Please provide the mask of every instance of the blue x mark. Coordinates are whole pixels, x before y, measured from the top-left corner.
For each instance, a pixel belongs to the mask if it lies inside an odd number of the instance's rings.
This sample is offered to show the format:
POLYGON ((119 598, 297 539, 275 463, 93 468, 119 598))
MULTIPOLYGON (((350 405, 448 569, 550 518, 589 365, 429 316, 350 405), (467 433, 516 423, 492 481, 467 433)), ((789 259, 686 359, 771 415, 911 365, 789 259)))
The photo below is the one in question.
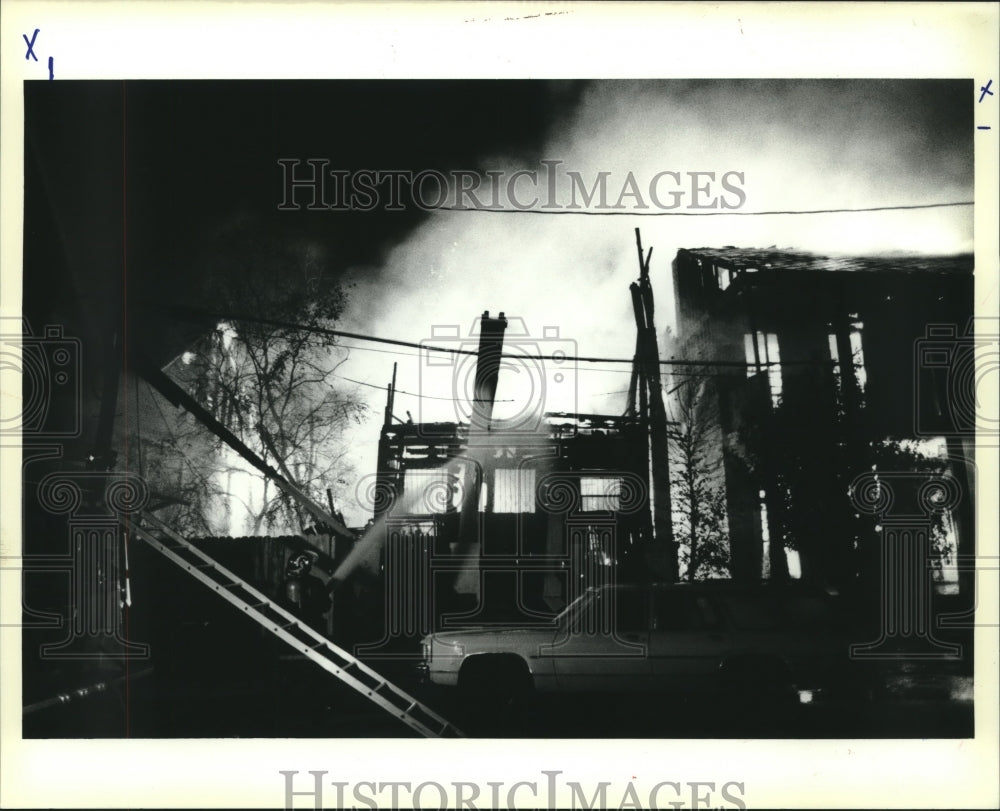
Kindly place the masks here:
POLYGON ((979 104, 983 101, 986 95, 992 96, 995 94, 989 89, 992 85, 992 79, 990 79, 985 86, 980 88, 981 92, 981 95, 979 99, 979 104))
POLYGON ((33 47, 40 30, 36 28, 29 42, 27 34, 22 34, 22 38, 23 38, 28 47, 25 57, 26 60, 32 58, 37 62, 37 57, 33 51, 33 47))

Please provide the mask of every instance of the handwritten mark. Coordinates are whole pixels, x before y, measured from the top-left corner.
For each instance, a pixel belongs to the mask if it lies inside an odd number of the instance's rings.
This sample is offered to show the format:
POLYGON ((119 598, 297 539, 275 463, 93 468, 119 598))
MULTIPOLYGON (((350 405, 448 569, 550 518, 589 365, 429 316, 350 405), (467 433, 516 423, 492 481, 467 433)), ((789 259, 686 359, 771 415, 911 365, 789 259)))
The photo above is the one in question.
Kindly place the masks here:
MULTIPOLYGON (((544 17, 567 15, 573 12, 569 11, 545 12, 536 14, 517 16, 510 16, 502 18, 505 21, 514 21, 544 17)), ((497 18, 469 18, 464 20, 465 23, 478 22, 490 22, 497 18)))
POLYGON ((54 80, 54 59, 51 55, 48 58, 49 80, 54 80))
POLYGON ((990 79, 985 86, 980 88, 981 94, 979 99, 979 103, 982 103, 987 95, 994 96, 994 93, 990 89, 992 85, 992 79, 990 79))
POLYGON ((30 58, 34 59, 37 63, 38 59, 33 50, 33 47, 40 30, 36 28, 29 41, 27 34, 22 34, 22 38, 23 38, 28 47, 25 57, 26 61, 30 58))

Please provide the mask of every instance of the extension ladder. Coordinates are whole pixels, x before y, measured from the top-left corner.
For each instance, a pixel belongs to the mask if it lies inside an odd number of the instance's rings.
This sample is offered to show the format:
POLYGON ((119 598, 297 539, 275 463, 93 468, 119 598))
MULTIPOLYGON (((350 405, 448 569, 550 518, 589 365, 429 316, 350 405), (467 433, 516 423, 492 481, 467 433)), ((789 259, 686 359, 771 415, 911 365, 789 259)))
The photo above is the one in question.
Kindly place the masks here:
POLYGON ((166 540, 157 537, 145 527, 129 522, 131 531, 189 574, 210 588, 291 647, 404 723, 426 737, 464 737, 463 733, 446 720, 281 607, 183 538, 154 516, 143 512, 142 519, 165 536, 166 540))

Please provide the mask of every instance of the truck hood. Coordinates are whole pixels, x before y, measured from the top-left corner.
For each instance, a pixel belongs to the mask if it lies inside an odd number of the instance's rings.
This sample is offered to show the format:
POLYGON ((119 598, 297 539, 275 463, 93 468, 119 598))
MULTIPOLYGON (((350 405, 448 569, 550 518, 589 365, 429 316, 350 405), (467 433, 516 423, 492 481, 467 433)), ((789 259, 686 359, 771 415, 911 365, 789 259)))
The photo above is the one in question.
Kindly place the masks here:
POLYGON ((509 644, 516 641, 521 642, 528 640, 550 641, 558 629, 555 625, 546 625, 534 627, 512 626, 485 626, 452 631, 442 631, 426 636, 424 642, 434 641, 444 645, 457 644, 466 645, 472 643, 480 644, 490 641, 498 642, 503 640, 509 644))
POLYGON ((459 642, 465 639, 477 639, 487 636, 519 637, 532 636, 543 636, 548 637, 553 635, 557 629, 555 625, 539 625, 533 628, 527 628, 522 625, 483 625, 454 631, 440 631, 427 635, 427 639, 434 639, 439 642, 459 642))

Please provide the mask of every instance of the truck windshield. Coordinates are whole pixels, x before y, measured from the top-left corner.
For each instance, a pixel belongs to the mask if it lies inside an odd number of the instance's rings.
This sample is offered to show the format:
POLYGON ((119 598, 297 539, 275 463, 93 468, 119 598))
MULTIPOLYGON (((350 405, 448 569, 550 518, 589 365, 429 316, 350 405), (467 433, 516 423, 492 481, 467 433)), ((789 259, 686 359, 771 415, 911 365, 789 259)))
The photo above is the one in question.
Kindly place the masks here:
POLYGON ((566 608, 552 619, 552 623, 558 627, 566 627, 573 617, 579 614, 584 608, 593 598, 597 591, 595 587, 590 587, 584 593, 568 604, 566 608))

